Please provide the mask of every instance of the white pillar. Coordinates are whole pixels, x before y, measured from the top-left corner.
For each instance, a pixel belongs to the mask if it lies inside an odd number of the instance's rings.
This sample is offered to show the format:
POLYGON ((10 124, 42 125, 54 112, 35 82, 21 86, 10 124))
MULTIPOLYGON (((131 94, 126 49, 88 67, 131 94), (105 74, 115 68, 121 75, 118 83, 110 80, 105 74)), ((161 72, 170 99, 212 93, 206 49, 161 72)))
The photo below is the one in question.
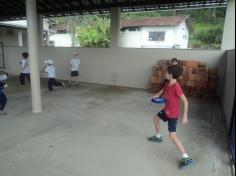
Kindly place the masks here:
POLYGON ((18 32, 18 46, 22 47, 23 45, 23 38, 22 31, 20 29, 18 32))
POLYGON ((41 95, 40 82, 40 76, 38 58, 38 40, 37 21, 37 17, 36 0, 26 0, 26 14, 27 18, 28 34, 28 38, 29 56, 30 60, 31 78, 31 84, 32 104, 32 109, 33 113, 38 113, 42 111, 41 95))
POLYGON ((235 0, 229 0, 227 10, 225 21, 224 31, 223 35, 222 44, 222 50, 230 50, 235 49, 235 0))
POLYGON ((38 14, 37 18, 38 17, 37 25, 38 29, 38 40, 39 46, 44 46, 45 45, 44 40, 43 31, 44 33, 43 15, 42 14, 38 14))
POLYGON ((116 7, 117 8, 112 8, 111 17, 111 45, 112 49, 114 46, 114 48, 119 46, 120 30, 120 8, 116 7))

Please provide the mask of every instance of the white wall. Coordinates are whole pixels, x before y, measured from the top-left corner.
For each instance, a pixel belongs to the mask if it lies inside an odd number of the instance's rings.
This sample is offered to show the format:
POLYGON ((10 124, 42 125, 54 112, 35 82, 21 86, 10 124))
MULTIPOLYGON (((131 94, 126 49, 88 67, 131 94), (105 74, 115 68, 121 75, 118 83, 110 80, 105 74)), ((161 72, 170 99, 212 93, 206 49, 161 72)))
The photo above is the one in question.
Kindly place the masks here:
POLYGON ((134 48, 140 48, 142 44, 142 33, 139 31, 133 31, 129 32, 122 32, 120 33, 119 46, 123 47, 134 48))
POLYGON ((54 46, 57 47, 71 47, 72 45, 72 39, 70 34, 53 34, 55 35, 51 35, 49 38, 50 41, 54 41, 54 46))
POLYGON ((188 47, 189 35, 189 31, 185 21, 182 22, 182 23, 174 28, 173 41, 173 45, 180 45, 180 48, 183 49, 187 49, 188 47), (188 36, 187 37, 187 39, 184 39, 184 35, 188 36))
MULTIPOLYGON (((65 48, 43 47, 40 50, 40 63, 43 64, 43 61, 48 58, 54 58, 57 70, 57 77, 61 79, 69 79, 69 61, 74 51, 79 51, 81 59, 81 81, 86 82, 129 87, 140 88, 148 88, 151 76, 152 76, 152 67, 161 59, 168 59, 174 57, 181 59, 191 59, 208 62, 210 67, 217 67, 222 59, 224 59, 224 51, 195 50, 182 50, 160 49, 138 49, 116 48, 95 48, 91 49, 85 48, 65 48)), ((7 66, 8 70, 13 74, 19 74, 19 69, 18 58, 20 57, 21 53, 27 50, 27 48, 19 47, 6 47, 5 51, 7 66)), ((222 85, 222 78, 219 81, 219 86, 222 85)))
POLYGON ((222 45, 222 49, 225 50, 230 50, 235 49, 235 0, 229 0, 227 10, 225 22, 224 32, 223 36, 222 45))
POLYGON ((226 117, 228 128, 229 128, 231 118, 231 114, 233 109, 234 100, 235 96, 235 50, 230 50, 232 51, 228 51, 227 54, 226 70, 225 79, 224 90, 222 99, 223 109, 226 117))
POLYGON ((0 42, 3 42, 4 44, 4 46, 19 46, 19 39, 18 32, 21 31, 22 37, 21 35, 22 39, 22 42, 23 46, 27 46, 28 45, 27 36, 27 31, 24 29, 18 29, 12 28, 0 27, 0 42), (9 35, 7 31, 7 30, 11 30, 13 31, 13 35, 9 35))

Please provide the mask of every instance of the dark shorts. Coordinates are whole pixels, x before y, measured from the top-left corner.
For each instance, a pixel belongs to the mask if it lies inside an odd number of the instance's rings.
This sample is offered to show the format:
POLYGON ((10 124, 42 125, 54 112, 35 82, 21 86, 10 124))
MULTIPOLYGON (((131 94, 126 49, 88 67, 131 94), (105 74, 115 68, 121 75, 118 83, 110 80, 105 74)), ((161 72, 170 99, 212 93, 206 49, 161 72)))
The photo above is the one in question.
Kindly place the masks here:
POLYGON ((71 77, 78 77, 79 76, 79 72, 77 71, 71 71, 71 77))
POLYGON ((161 111, 156 115, 164 122, 168 122, 168 128, 169 132, 176 132, 177 130, 178 118, 176 119, 172 119, 167 117, 163 109, 162 111, 161 111))

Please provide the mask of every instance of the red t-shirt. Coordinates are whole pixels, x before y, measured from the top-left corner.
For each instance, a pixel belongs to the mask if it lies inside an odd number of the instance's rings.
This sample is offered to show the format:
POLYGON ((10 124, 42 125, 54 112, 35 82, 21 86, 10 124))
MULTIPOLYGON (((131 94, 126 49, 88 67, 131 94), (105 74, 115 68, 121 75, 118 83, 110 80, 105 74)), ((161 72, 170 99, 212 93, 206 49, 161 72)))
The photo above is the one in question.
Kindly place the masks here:
POLYGON ((181 111, 181 102, 180 97, 184 94, 182 89, 178 82, 175 82, 177 83, 171 85, 167 84, 165 85, 164 90, 164 94, 166 101, 166 105, 164 110, 168 118, 175 119, 179 118, 181 111))

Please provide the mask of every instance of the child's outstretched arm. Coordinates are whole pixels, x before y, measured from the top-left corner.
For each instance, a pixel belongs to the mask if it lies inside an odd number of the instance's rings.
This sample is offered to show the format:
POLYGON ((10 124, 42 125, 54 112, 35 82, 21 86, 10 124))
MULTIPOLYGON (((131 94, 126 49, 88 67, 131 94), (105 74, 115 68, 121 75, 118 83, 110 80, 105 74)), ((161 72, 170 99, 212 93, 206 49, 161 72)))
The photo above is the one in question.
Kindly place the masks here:
POLYGON ((160 90, 157 94, 150 98, 151 99, 159 98, 163 93, 164 91, 162 90, 164 89, 160 90))
POLYGON ((41 72, 46 73, 47 73, 46 68, 47 68, 46 64, 42 69, 41 72))
POLYGON ((188 101, 185 95, 183 94, 181 97, 182 102, 183 100, 184 106, 184 112, 182 120, 182 124, 184 125, 188 123, 188 108, 189 104, 188 106, 188 101))

